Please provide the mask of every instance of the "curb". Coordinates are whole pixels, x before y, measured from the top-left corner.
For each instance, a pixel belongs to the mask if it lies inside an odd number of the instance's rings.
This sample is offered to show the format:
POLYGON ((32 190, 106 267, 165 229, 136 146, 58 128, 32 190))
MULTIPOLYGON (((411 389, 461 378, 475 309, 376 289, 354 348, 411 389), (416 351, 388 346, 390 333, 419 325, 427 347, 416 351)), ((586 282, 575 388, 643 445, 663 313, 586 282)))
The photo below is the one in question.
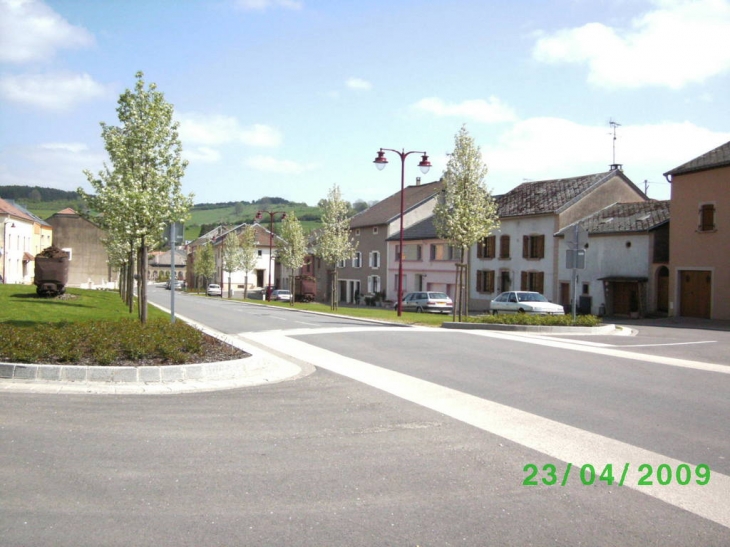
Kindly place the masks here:
POLYGON ((499 324, 477 323, 466 323, 444 322, 442 328, 452 329, 475 330, 489 330, 519 332, 523 332, 541 334, 583 334, 587 335, 610 334, 617 330, 616 325, 612 324, 603 325, 599 327, 557 326, 531 325, 511 325, 499 324))

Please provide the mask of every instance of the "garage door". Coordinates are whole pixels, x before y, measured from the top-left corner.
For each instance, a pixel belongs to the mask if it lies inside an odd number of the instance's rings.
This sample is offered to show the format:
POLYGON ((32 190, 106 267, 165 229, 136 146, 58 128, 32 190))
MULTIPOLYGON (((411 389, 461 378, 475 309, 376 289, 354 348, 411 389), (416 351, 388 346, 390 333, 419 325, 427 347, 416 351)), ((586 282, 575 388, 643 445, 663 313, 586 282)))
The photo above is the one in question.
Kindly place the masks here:
POLYGON ((680 315, 688 317, 710 318, 711 308, 711 271, 685 270, 687 271, 680 271, 680 315))

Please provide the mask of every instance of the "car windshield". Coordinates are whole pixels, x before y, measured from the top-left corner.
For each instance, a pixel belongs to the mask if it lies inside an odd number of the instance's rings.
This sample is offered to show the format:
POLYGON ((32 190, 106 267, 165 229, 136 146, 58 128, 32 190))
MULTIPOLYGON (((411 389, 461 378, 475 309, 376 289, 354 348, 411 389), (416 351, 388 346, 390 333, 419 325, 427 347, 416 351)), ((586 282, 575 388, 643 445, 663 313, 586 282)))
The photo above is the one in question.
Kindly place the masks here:
POLYGON ((432 293, 428 293, 429 298, 436 299, 446 299, 448 298, 447 294, 440 292, 430 292, 432 293))
POLYGON ((521 302, 549 302, 542 294, 538 293, 517 293, 518 299, 521 302))

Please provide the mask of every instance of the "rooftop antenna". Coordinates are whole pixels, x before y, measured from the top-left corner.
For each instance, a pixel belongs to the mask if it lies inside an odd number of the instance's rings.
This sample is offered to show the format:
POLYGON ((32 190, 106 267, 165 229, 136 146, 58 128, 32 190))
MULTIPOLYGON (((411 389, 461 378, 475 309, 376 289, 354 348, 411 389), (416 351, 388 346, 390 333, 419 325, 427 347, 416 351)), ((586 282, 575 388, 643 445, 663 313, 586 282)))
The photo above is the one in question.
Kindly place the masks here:
POLYGON ((612 140, 612 153, 613 151, 611 168, 612 170, 621 168, 621 164, 616 164, 616 147, 617 133, 617 129, 621 124, 613 120, 614 119, 610 117, 609 124, 612 128, 613 139, 612 140))

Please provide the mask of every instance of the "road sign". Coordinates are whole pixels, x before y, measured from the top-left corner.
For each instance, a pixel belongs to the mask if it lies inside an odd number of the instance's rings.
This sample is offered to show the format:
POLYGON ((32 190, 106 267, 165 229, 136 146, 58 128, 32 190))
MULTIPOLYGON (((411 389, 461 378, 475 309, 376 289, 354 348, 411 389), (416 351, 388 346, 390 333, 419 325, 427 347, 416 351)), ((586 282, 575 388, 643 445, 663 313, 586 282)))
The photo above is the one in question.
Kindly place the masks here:
POLYGON ((566 252, 566 269, 585 269, 585 258, 586 252, 582 249, 577 250, 569 249, 566 252))
POLYGON ((169 224, 165 227, 164 234, 164 240, 166 244, 170 244, 171 236, 171 231, 174 236, 174 245, 182 245, 184 241, 184 224, 180 222, 175 222, 174 225, 174 230, 172 230, 173 224, 169 224))

